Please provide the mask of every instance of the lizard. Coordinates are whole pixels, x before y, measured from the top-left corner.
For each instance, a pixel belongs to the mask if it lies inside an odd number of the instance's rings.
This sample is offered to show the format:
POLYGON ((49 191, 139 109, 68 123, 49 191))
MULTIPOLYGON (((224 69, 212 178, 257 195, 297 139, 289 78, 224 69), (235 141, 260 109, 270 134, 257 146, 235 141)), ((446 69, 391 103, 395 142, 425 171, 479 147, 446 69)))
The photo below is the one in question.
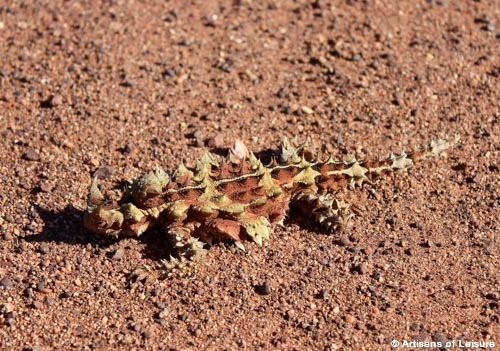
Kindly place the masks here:
POLYGON ((175 251, 169 258, 161 261, 165 272, 182 272, 185 268, 194 266, 207 252, 207 248, 216 241, 227 240, 232 242, 241 250, 245 250, 244 241, 252 241, 260 245, 269 239, 273 226, 282 225, 291 205, 297 207, 305 215, 318 223, 330 233, 344 228, 357 211, 339 195, 343 188, 353 188, 373 183, 389 172, 407 172, 419 160, 437 156, 458 142, 459 136, 428 143, 407 153, 391 154, 385 159, 373 161, 357 160, 353 154, 339 160, 327 155, 318 155, 304 145, 295 145, 284 139, 281 149, 267 167, 238 140, 228 157, 222 159, 208 152, 190 168, 181 163, 175 172, 167 173, 162 168, 156 167, 130 182, 123 191, 115 189, 117 196, 103 195, 98 185, 97 177, 92 180, 83 221, 86 228, 95 233, 119 236, 139 236, 155 225, 160 226, 175 251))

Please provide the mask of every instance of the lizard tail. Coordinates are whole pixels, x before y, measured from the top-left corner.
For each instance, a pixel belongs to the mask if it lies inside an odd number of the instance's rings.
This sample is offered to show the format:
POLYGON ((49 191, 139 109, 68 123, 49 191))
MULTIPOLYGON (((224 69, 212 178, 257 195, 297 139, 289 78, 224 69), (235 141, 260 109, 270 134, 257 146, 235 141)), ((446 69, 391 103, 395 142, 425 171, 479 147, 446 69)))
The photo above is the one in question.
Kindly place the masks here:
POLYGON ((388 173, 399 171, 406 171, 414 166, 415 162, 424 159, 438 156, 444 151, 450 148, 459 141, 459 136, 455 136, 451 138, 430 142, 423 146, 407 153, 404 150, 399 156, 392 153, 386 158, 381 160, 363 161, 359 161, 352 155, 342 161, 330 159, 319 163, 315 167, 320 174, 316 179, 316 184, 322 191, 331 192, 340 187, 347 186, 353 187, 360 186, 364 183, 370 183, 388 173))

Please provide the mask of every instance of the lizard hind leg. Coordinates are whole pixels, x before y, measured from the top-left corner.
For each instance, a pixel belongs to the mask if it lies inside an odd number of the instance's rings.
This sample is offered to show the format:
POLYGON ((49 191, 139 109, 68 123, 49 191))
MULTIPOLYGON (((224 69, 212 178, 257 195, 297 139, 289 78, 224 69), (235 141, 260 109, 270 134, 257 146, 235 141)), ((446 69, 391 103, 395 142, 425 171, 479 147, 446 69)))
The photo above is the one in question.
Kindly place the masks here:
POLYGON ((342 198, 329 193, 319 195, 312 192, 301 192, 294 196, 293 200, 298 207, 306 214, 330 232, 339 231, 346 227, 349 221, 354 215, 349 203, 345 202, 342 198))

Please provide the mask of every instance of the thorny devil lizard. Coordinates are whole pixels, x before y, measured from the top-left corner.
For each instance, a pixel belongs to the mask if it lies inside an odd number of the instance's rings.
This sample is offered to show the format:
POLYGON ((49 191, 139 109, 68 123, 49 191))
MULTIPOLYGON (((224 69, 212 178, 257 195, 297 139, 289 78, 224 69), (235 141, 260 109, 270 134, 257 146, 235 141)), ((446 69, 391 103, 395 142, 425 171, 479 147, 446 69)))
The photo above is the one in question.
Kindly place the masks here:
POLYGON ((295 146, 284 140, 279 155, 266 167, 241 142, 237 143, 227 159, 219 160, 215 155, 207 153, 190 169, 181 164, 171 176, 159 168, 147 172, 131 182, 118 197, 103 196, 95 179, 90 189, 87 211, 84 216, 84 225, 93 232, 111 235, 139 236, 155 224, 162 228, 176 252, 167 260, 162 261, 167 276, 175 272, 182 272, 206 253, 206 246, 220 240, 233 241, 238 248, 244 250, 243 240, 251 240, 260 245, 268 239, 273 225, 282 224, 291 204, 329 231, 334 231, 345 225, 355 212, 338 193, 343 188, 361 186, 365 183, 371 183, 385 174, 394 171, 407 171, 418 160, 438 155, 460 139, 456 137, 429 143, 408 153, 392 154, 384 160, 370 161, 359 161, 352 155, 340 161, 329 157, 321 158, 304 146, 295 146))

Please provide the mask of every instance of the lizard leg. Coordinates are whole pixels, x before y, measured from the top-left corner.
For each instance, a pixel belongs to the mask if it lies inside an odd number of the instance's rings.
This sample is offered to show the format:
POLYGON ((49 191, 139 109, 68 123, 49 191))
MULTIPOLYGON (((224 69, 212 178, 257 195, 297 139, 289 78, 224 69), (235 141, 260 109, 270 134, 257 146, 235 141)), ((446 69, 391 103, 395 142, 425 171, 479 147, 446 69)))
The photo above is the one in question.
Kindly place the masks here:
POLYGON ((304 213, 308 215, 314 220, 331 232, 339 230, 345 227, 350 219, 354 215, 350 208, 351 206, 342 199, 337 197, 333 194, 328 193, 319 195, 311 191, 304 191, 295 195, 292 200, 304 213))
POLYGON ((162 260, 153 267, 147 265, 136 269, 130 273, 129 278, 132 287, 137 287, 138 283, 142 281, 148 285, 158 279, 164 279, 172 277, 180 277, 192 275, 196 262, 201 261, 202 257, 206 254, 205 243, 192 235, 197 226, 194 222, 185 224, 178 223, 172 224, 164 224, 164 229, 171 244, 176 253, 167 259, 162 260))
POLYGON ((165 228, 168 238, 176 252, 176 257, 170 256, 169 259, 161 261, 164 271, 167 276, 178 275, 182 276, 190 274, 195 262, 199 262, 208 251, 204 249, 205 243, 192 235, 199 225, 200 224, 192 222, 181 225, 175 225, 165 228))

